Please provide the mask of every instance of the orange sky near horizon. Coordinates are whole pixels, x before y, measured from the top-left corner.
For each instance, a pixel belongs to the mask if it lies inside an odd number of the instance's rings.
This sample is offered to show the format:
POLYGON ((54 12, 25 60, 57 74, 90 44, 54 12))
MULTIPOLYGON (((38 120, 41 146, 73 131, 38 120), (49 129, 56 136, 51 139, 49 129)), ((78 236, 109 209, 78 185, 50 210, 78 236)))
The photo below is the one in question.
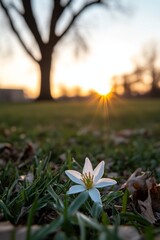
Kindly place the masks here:
MULTIPOLYGON (((136 8, 132 16, 122 16, 122 13, 115 18, 109 17, 100 19, 99 28, 95 29, 94 33, 89 44, 89 53, 83 54, 77 60, 73 55, 73 51, 72 43, 65 47, 65 44, 58 47, 58 56, 55 63, 51 81, 52 85, 52 95, 56 97, 60 95, 60 87, 65 86, 71 90, 78 86, 82 87, 82 93, 85 93, 90 90, 101 91, 105 88, 108 92, 112 85, 111 81, 112 75, 117 75, 132 71, 134 66, 133 61, 134 57, 138 56, 145 44, 153 40, 160 43, 160 34, 157 30, 160 22, 160 17, 159 13, 160 9, 160 1, 154 0, 154 4, 147 0, 148 1, 141 0, 140 2, 136 0, 135 3, 136 8)), ((0 53, 0 62, 1 66, 0 71, 0 88, 23 88, 27 96, 32 97, 37 97, 39 92, 39 71, 38 67, 26 54, 20 46, 18 41, 14 35, 10 32, 9 28, 6 28, 7 34, 11 38, 12 46, 12 54, 4 58, 0 53)), ((4 43, 2 44, 6 47, 4 43)))

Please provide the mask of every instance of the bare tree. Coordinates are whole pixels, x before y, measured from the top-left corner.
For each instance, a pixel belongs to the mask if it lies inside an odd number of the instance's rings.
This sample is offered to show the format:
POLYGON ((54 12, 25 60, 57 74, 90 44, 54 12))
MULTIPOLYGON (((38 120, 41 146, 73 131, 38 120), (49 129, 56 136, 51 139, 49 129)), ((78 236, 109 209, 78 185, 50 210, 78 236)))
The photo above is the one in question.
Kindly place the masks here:
POLYGON ((154 42, 148 42, 150 43, 146 45, 140 54, 135 63, 135 69, 134 74, 137 79, 137 82, 140 83, 140 82, 144 84, 144 86, 146 85, 150 85, 150 89, 148 93, 147 94, 153 97, 156 96, 160 96, 160 68, 158 62, 160 60, 159 58, 160 56, 158 52, 158 45, 154 42))
POLYGON ((150 95, 153 96, 160 96, 160 69, 158 66, 157 68, 158 54, 158 49, 156 45, 157 44, 151 44, 144 50, 143 55, 145 71, 145 73, 149 76, 151 83, 150 95))
POLYGON ((67 97, 69 95, 69 91, 67 87, 65 85, 61 84, 60 83, 59 88, 60 96, 65 97, 67 97))
POLYGON ((137 90, 140 85, 146 90, 146 91, 145 95, 153 97, 160 97, 160 69, 159 65, 160 57, 158 50, 158 47, 153 41, 145 46, 143 50, 140 54, 135 60, 134 58, 134 68, 132 72, 126 73, 120 76, 118 76, 114 77, 113 82, 115 86, 116 83, 116 87, 119 86, 123 86, 124 94, 124 96, 130 97, 129 96, 133 95, 133 89, 135 90, 137 86, 137 90))
POLYGON ((39 66, 40 72, 40 92, 38 100, 52 100, 50 85, 50 78, 52 59, 52 55, 54 58, 55 48, 57 44, 58 44, 74 25, 76 20, 81 16, 83 12, 95 5, 100 5, 107 8, 111 5, 112 7, 117 0, 107 1, 109 0, 90 0, 92 1, 83 0, 81 6, 77 9, 73 7, 76 1, 72 0, 65 1, 55 0, 51 0, 51 12, 50 23, 48 24, 49 30, 48 40, 46 41, 43 40, 41 33, 39 30, 39 25, 34 14, 33 7, 33 0, 20 0, 22 8, 18 8, 14 2, 14 0, 11 5, 8 1, 0 0, 0 5, 8 19, 9 24, 12 30, 27 53, 39 66), (35 56, 33 46, 31 50, 25 42, 19 29, 16 24, 15 14, 12 14, 13 10, 21 19, 25 24, 26 29, 30 29, 29 30, 37 45, 40 53, 40 60, 35 56), (56 30, 57 29, 57 25, 64 17, 67 10, 70 14, 70 19, 61 33, 58 34, 56 30))
POLYGON ((133 94, 133 87, 138 83, 143 82, 143 68, 138 66, 135 66, 134 70, 132 72, 123 74, 124 75, 118 76, 114 76, 113 79, 115 91, 117 90, 115 89, 119 87, 117 86, 122 86, 123 88, 123 95, 126 97, 131 97, 133 94))

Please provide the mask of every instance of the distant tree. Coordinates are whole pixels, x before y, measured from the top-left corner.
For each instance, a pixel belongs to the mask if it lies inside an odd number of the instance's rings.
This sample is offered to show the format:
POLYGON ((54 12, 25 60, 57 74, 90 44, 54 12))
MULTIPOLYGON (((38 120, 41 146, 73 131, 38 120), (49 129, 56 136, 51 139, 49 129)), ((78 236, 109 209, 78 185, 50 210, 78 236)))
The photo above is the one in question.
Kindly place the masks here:
POLYGON ((73 88, 73 92, 76 97, 77 97, 81 96, 82 92, 82 88, 80 86, 76 86, 73 88))
POLYGON ((65 85, 61 84, 59 86, 59 95, 63 97, 67 97, 69 94, 69 90, 65 85))
POLYGON ((138 83, 140 83, 140 82, 144 84, 150 85, 150 89, 148 93, 148 95, 153 96, 151 97, 157 96, 155 97, 159 96, 160 98, 160 69, 159 65, 160 57, 158 50, 157 44, 154 42, 150 42, 150 43, 146 45, 140 54, 135 62, 135 69, 134 74, 136 78, 138 83))
POLYGON ((152 44, 148 46, 147 47, 143 52, 143 57, 145 72, 149 77, 151 82, 151 86, 149 94, 153 97, 155 96, 155 97, 159 96, 160 98, 160 67, 157 67, 158 64, 157 64, 159 56, 158 52, 158 48, 157 48, 156 44, 152 44))
POLYGON ((130 78, 131 78, 130 74, 125 74, 123 75, 122 76, 123 82, 124 94, 126 97, 130 97, 131 95, 131 83, 130 78))
POLYGON ((115 89, 119 87, 117 86, 122 86, 123 88, 124 96, 128 96, 127 97, 131 96, 136 93, 132 90, 134 89, 141 84, 141 85, 151 89, 148 91, 150 92, 146 92, 146 94, 152 97, 160 97, 160 69, 159 65, 160 57, 158 50, 158 48, 156 44, 152 42, 146 45, 140 55, 134 59, 134 70, 128 73, 124 73, 123 75, 113 77, 113 85, 115 89))
POLYGON ((39 66, 40 72, 40 92, 38 100, 52 100, 50 85, 50 77, 52 61, 52 56, 54 59, 55 48, 58 44, 74 25, 75 21, 88 9, 95 5, 100 5, 109 8, 109 6, 113 6, 116 0, 92 0, 90 1, 86 0, 82 0, 80 4, 78 9, 74 7, 77 1, 73 0, 60 0, 52 0, 50 9, 51 13, 50 22, 48 25, 49 31, 48 40, 44 41, 39 30, 39 26, 38 21, 36 21, 35 13, 33 10, 33 0, 20 0, 21 6, 22 7, 18 7, 13 0, 11 4, 10 1, 0 0, 0 5, 3 11, 8 19, 9 24, 12 30, 27 53, 39 66), (39 50, 40 54, 40 59, 37 58, 33 52, 34 46, 30 49, 27 45, 23 38, 22 34, 20 30, 17 26, 17 22, 16 13, 18 17, 18 21, 24 22, 26 29, 29 29, 32 36, 35 40, 39 50), (70 15, 69 21, 65 20, 65 26, 62 32, 58 34, 57 31, 57 26, 60 21, 64 20, 65 14, 67 10, 70 15))
POLYGON ((130 97, 134 94, 133 90, 133 86, 134 86, 138 83, 142 82, 143 69, 138 66, 135 66, 134 70, 132 72, 128 73, 126 73, 114 79, 115 83, 113 84, 117 84, 116 88, 117 87, 118 89, 118 84, 116 82, 116 80, 119 80, 119 86, 120 84, 123 88, 123 95, 126 97, 130 97))

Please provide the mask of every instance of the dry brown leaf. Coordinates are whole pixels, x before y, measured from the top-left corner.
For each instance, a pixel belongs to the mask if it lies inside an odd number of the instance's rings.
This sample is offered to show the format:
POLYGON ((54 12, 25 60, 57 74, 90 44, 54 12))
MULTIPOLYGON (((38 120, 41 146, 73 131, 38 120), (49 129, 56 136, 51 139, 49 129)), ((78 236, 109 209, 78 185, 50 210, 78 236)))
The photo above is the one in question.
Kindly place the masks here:
POLYGON ((19 159, 20 162, 29 158, 33 156, 35 152, 33 145, 30 141, 29 144, 28 142, 23 152, 20 154, 19 159))
POLYGON ((149 133, 148 130, 144 129, 145 128, 142 128, 138 129, 124 129, 118 132, 118 134, 124 137, 130 138, 130 137, 138 135, 145 135, 146 136, 147 135, 148 137, 149 133))
POLYGON ((111 141, 116 145, 124 144, 128 144, 129 142, 129 141, 126 137, 118 135, 119 134, 112 134, 110 137, 111 141))
POLYGON ((126 188, 124 189, 128 189, 129 192, 133 203, 135 207, 140 213, 143 217, 147 219, 151 224, 156 223, 157 220, 159 220, 160 212, 160 185, 156 183, 156 179, 152 176, 150 172, 142 172, 140 168, 138 168, 129 178, 122 186, 121 189, 126 188))
POLYGON ((153 212, 152 203, 153 202, 151 198, 151 194, 150 191, 152 187, 152 182, 150 182, 149 178, 147 181, 146 179, 146 184, 148 188, 147 193, 148 191, 148 196, 146 200, 143 201, 139 200, 138 201, 139 206, 141 211, 141 215, 145 218, 151 223, 155 223, 156 221, 156 219, 153 212))
POLYGON ((143 128, 140 129, 124 129, 120 131, 116 132, 112 134, 111 134, 110 138, 112 142, 116 145, 122 144, 126 144, 130 142, 129 141, 131 137, 140 135, 141 136, 147 136, 151 134, 145 129, 143 128))
POLYGON ((12 151, 12 145, 9 143, 0 143, 0 153, 1 153, 6 150, 11 151, 12 151))

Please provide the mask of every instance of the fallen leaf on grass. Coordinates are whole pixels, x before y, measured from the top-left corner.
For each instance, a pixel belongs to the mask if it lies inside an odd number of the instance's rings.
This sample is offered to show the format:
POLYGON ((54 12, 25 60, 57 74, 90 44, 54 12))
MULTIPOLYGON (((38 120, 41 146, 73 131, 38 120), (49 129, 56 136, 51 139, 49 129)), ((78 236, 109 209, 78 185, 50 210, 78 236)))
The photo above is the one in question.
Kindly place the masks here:
POLYGON ((15 160, 17 157, 17 150, 15 150, 15 148, 9 143, 0 143, 0 157, 2 164, 2 166, 5 166, 9 159, 10 161, 10 159, 15 160))
POLYGON ((112 134, 110 137, 111 141, 116 145, 124 144, 128 144, 129 142, 129 140, 125 137, 121 136, 117 134, 112 134))
POLYGON ((148 130, 144 128, 139 128, 141 129, 124 129, 118 132, 118 134, 124 137, 130 138, 130 137, 138 135, 142 135, 146 136, 150 135, 149 131, 148 130))
POLYGON ((80 128, 78 132, 77 133, 78 136, 82 136, 87 134, 91 132, 92 128, 91 130, 91 127, 87 126, 85 127, 80 128))
POLYGON ((21 165, 25 165, 25 161, 31 160, 33 157, 35 153, 35 147, 31 142, 27 143, 24 149, 19 149, 9 143, 0 143, 0 166, 4 167, 10 159, 11 160, 16 164, 21 165))
POLYGON ((21 161, 22 161, 31 157, 32 156, 33 156, 35 151, 34 150, 33 144, 31 143, 27 143, 27 144, 24 150, 20 155, 18 160, 21 161))
POLYGON ((26 175, 21 175, 19 178, 20 181, 25 181, 29 183, 33 183, 34 179, 34 177, 33 173, 30 172, 26 175))
POLYGON ((63 162, 65 162, 67 158, 67 157, 66 153, 63 153, 59 155, 58 158, 63 162))
POLYGON ((121 189, 125 188, 129 191, 132 202, 135 207, 137 211, 139 211, 142 216, 147 219, 150 223, 155 224, 159 219, 160 221, 160 185, 156 183, 156 179, 152 176, 151 172, 142 172, 140 168, 138 168, 129 178, 122 186, 121 189))
POLYGON ((77 136, 84 136, 88 134, 92 134, 93 136, 97 137, 101 136, 101 131, 96 129, 93 127, 89 126, 85 126, 85 127, 80 128, 77 133, 77 136))
POLYGON ((148 132, 149 131, 143 128, 139 128, 141 129, 124 129, 119 131, 112 134, 111 134, 110 138, 112 142, 116 145, 122 144, 126 144, 129 143, 131 137, 136 136, 148 136, 151 134, 148 132))
POLYGON ((0 143, 0 153, 4 152, 5 151, 10 151, 8 152, 12 151, 12 145, 9 143, 0 143))
POLYGON ((140 206, 141 215, 145 218, 151 223, 155 223, 156 221, 156 217, 155 219, 154 214, 152 208, 152 202, 150 194, 150 192, 148 192, 148 196, 146 200, 144 201, 138 200, 139 208, 140 206))

